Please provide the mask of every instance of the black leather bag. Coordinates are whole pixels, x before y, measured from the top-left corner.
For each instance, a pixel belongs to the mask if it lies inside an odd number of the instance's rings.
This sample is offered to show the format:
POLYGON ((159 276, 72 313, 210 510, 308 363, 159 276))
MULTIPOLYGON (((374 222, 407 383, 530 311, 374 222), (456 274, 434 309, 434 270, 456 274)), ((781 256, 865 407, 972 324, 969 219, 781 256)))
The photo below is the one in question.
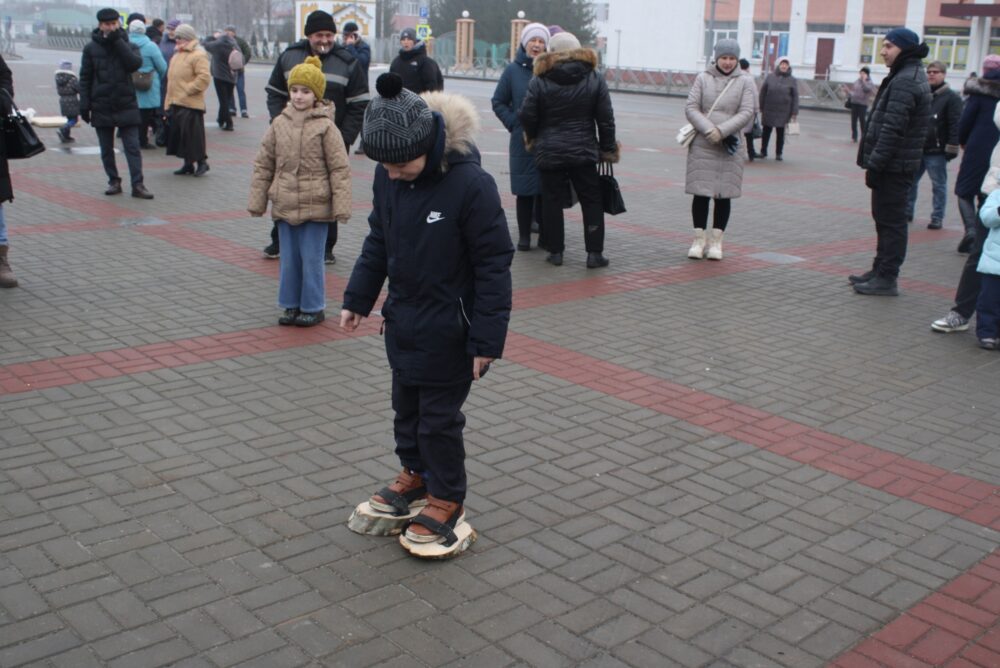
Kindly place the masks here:
POLYGON ((0 156, 7 159, 27 159, 45 151, 45 146, 38 137, 27 118, 22 115, 10 95, 4 89, 2 93, 10 107, 10 113, 0 115, 0 156))
POLYGON ((613 173, 613 167, 611 163, 601 162, 598 167, 603 208, 605 212, 610 215, 616 215, 627 212, 624 202, 618 183, 613 173))

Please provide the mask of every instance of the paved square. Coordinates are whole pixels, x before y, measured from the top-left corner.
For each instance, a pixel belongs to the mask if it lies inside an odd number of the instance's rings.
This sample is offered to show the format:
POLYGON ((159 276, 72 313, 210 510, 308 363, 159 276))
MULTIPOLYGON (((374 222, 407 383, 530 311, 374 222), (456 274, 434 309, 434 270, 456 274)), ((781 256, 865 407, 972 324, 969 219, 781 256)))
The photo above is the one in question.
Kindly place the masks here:
MULTIPOLYGON (((482 535, 469 553, 444 564, 412 560, 393 539, 356 536, 345 527, 351 509, 394 475, 388 373, 377 317, 349 336, 331 320, 310 331, 276 326, 277 263, 260 258, 269 224, 245 213, 252 158, 267 124, 262 90, 269 70, 250 66, 247 86, 253 117, 228 134, 208 126, 210 174, 201 179, 172 176, 177 163, 159 150, 144 152, 146 183, 157 199, 107 198, 98 156, 57 151, 12 165, 16 202, 5 206, 20 289, 0 291, 0 666, 789 666, 1000 666, 1000 355, 978 349, 973 334, 933 335, 928 324, 947 310, 964 258, 955 252, 961 226, 952 200, 943 231, 926 231, 931 187, 924 181, 898 299, 858 297, 845 276, 869 265, 875 238, 846 115, 805 111, 783 161, 748 165, 742 199, 735 200, 722 263, 689 261, 690 199, 683 193, 684 155, 672 138, 682 119, 682 99, 614 95, 623 160, 617 171, 629 212, 607 220, 609 269, 586 270, 578 210, 568 213, 566 265, 552 268, 537 249, 514 257, 515 306, 505 358, 474 388, 466 407, 470 521, 482 535)), ((355 216, 342 230, 327 277, 328 311, 333 315, 366 231, 373 163, 352 154, 355 216)), ((448 79, 447 90, 469 95, 483 115, 480 149, 515 226, 507 170, 507 135, 490 110, 491 83, 448 79)), ((51 74, 62 52, 32 51, 12 65, 19 104, 48 115, 57 109, 51 74)), ((96 146, 95 133, 84 127, 75 147, 96 146)))

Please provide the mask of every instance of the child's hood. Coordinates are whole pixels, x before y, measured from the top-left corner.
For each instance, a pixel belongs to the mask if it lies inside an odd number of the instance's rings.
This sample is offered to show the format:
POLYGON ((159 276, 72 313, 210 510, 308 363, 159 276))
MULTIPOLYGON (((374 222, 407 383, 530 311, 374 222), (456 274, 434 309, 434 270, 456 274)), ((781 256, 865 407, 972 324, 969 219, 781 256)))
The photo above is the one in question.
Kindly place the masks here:
POLYGON ((289 100, 281 114, 294 122, 306 122, 312 119, 325 118, 331 121, 335 121, 335 106, 331 101, 324 99, 318 101, 312 108, 302 111, 296 110, 289 100))

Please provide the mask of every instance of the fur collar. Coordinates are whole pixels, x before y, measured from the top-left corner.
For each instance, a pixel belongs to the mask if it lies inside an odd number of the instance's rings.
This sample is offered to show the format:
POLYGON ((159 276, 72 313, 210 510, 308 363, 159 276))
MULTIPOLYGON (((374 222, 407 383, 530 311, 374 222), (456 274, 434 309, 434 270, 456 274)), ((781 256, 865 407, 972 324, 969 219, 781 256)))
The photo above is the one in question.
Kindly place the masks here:
POLYGON ((980 77, 966 82, 964 90, 964 95, 977 94, 993 98, 1000 99, 1000 80, 996 80, 980 77))
POLYGON ((554 52, 548 52, 541 55, 536 58, 534 64, 534 76, 541 76, 550 71, 560 64, 572 61, 579 61, 590 66, 592 69, 596 69, 598 62, 596 52, 588 48, 581 48, 564 51, 554 52))
POLYGON ((475 107, 469 99, 460 95, 441 92, 429 92, 421 95, 431 110, 438 113, 443 117, 445 128, 445 137, 444 154, 441 164, 441 171, 446 172, 448 168, 448 155, 455 154, 461 156, 468 156, 476 151, 475 138, 480 126, 480 119, 475 107))

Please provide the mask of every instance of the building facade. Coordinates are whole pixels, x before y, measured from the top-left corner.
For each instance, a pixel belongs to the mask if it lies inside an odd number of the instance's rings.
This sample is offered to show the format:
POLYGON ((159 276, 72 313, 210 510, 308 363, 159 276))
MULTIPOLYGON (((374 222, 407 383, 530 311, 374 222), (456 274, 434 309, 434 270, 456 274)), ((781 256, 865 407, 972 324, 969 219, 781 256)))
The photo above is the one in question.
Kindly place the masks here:
POLYGON ((696 71, 706 67, 713 43, 722 38, 735 38, 756 72, 771 68, 779 57, 788 56, 799 77, 853 82, 860 67, 869 65, 876 80, 888 72, 878 55, 884 35, 892 28, 903 25, 917 32, 930 46, 930 59, 942 60, 949 67, 948 79, 958 83, 978 68, 987 53, 1000 53, 1000 19, 981 14, 1000 14, 1000 0, 874 0, 602 0, 597 28, 606 45, 605 61, 609 66, 696 71))

